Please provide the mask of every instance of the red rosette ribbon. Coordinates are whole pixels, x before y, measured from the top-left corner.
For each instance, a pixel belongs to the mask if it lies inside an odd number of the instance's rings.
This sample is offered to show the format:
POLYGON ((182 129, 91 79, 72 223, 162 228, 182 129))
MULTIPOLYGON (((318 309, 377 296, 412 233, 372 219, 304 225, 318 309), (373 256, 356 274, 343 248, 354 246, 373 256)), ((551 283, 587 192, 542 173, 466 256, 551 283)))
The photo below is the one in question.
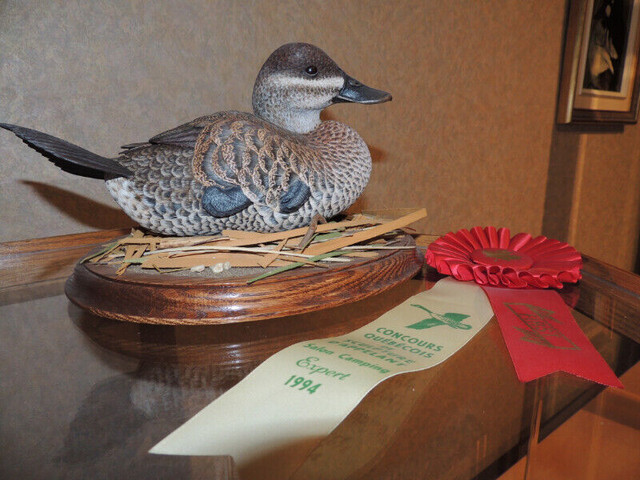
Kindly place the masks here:
POLYGON ((574 283, 581 278, 580 269, 583 263, 580 254, 569 244, 542 236, 534 237, 526 233, 519 233, 512 237, 508 228, 483 227, 475 227, 470 230, 462 229, 455 233, 449 233, 432 243, 428 248, 426 255, 427 263, 442 273, 463 281, 475 281, 478 285, 499 286, 514 288, 562 288, 564 282, 574 283))
POLYGON ((606 385, 622 387, 621 383, 578 326, 569 309, 555 290, 563 287, 563 283, 579 281, 581 277, 582 258, 575 248, 566 243, 540 236, 534 237, 526 233, 518 233, 512 237, 508 228, 478 227, 447 234, 429 245, 426 254, 427 263, 442 273, 461 281, 473 281, 483 289, 489 300, 498 322, 518 377, 524 383, 557 371, 562 371, 606 385))

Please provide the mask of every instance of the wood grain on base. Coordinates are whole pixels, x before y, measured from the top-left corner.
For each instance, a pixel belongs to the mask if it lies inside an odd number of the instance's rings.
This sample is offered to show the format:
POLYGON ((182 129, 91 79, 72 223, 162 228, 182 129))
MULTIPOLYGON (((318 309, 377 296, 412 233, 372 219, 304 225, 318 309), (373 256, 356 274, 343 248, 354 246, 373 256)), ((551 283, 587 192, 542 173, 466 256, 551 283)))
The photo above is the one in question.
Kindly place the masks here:
MULTIPOLYGON (((185 325, 220 324, 261 320, 329 308, 356 301, 381 292, 415 275, 422 265, 422 255, 415 249, 403 250, 385 250, 373 259, 356 260, 346 265, 332 266, 328 268, 301 268, 280 274, 249 285, 245 282, 253 276, 220 279, 198 275, 186 276, 128 271, 119 277, 115 273, 117 266, 79 263, 66 284, 65 292, 71 301, 94 314, 118 320, 143 323, 185 325)), ((415 244, 410 236, 405 236, 399 244, 405 246, 415 244)))

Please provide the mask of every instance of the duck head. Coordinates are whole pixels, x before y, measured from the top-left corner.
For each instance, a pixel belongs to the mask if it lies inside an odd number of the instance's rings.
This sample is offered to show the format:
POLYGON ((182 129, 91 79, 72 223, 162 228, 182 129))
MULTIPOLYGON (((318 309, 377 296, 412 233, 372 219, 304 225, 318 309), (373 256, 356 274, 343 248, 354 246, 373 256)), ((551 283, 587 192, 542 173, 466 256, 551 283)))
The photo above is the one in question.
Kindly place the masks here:
POLYGON ((386 102, 392 98, 389 93, 366 86, 348 75, 323 51, 317 47, 304 43, 290 43, 282 46, 272 53, 261 68, 254 86, 252 104, 256 115, 290 131, 298 133, 308 133, 320 124, 320 111, 334 103, 347 102, 370 104, 386 102))

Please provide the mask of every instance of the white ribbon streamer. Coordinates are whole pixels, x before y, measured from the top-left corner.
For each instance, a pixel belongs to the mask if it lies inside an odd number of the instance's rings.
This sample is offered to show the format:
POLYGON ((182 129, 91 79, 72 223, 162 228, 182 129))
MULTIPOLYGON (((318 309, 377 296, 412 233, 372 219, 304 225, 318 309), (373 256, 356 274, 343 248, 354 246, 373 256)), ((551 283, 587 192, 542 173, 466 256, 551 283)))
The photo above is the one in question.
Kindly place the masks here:
POLYGON ((300 342, 285 349, 270 357, 240 382, 155 446, 149 453, 180 455, 231 455, 241 469, 278 454, 276 478, 285 478, 292 473, 305 456, 300 457, 300 447, 308 452, 337 426, 378 383, 397 374, 427 369, 444 361, 465 345, 494 315, 484 292, 477 285, 444 278, 429 290, 412 297, 369 324, 351 333, 338 337, 300 342), (296 451, 295 457, 285 453, 296 451))

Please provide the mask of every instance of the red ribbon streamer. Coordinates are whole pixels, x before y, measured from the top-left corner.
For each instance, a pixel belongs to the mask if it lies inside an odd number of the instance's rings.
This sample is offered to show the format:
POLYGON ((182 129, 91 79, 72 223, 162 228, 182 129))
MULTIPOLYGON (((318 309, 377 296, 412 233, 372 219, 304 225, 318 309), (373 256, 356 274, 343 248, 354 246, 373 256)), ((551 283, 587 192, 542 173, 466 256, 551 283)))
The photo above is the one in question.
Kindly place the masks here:
POLYGON ((622 384, 610 368, 578 326, 569 309, 558 293, 552 290, 514 290, 506 288, 482 286, 489 299, 499 324, 518 377, 520 381, 527 382, 557 371, 563 371, 605 385, 623 388, 622 384))
POLYGON ((579 253, 568 244, 541 236, 535 238, 523 232, 511 237, 508 228, 476 227, 469 231, 465 229, 443 236, 430 245, 426 254, 426 262, 441 272, 462 281, 473 281, 483 288, 488 297, 499 324, 519 379, 527 382, 558 371, 562 371, 606 385, 624 388, 621 383, 578 326, 569 309, 559 295, 548 288, 562 288, 564 282, 576 282, 581 278, 580 269, 582 262, 579 253))

